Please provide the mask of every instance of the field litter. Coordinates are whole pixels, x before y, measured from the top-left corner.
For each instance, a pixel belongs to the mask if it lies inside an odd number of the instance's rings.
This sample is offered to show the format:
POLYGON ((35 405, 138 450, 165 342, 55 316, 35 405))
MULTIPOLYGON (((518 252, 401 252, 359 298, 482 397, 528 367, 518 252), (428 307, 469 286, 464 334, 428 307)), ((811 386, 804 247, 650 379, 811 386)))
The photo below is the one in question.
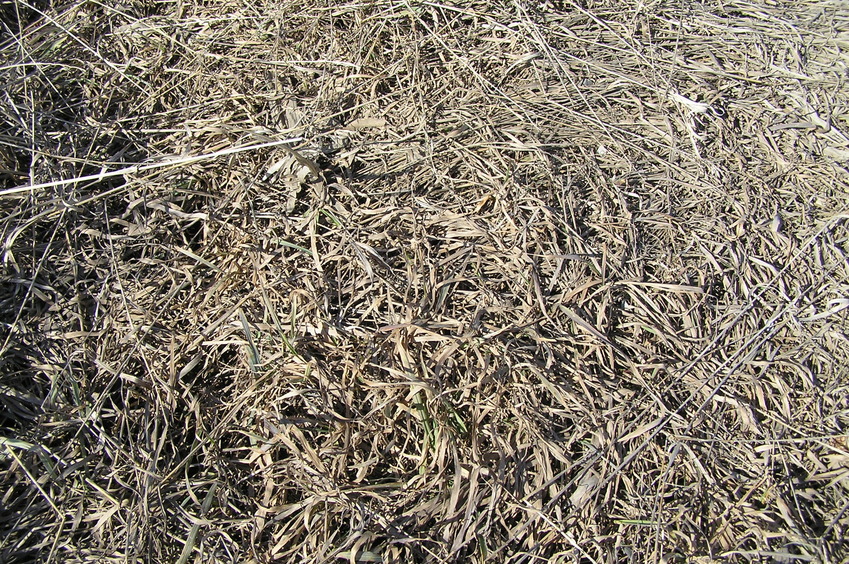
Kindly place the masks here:
POLYGON ((349 2, 61 2, 17 0, 0 4, 0 237, 0 399, 0 560, 59 562, 842 562, 848 558, 849 220, 849 12, 841 1, 765 2, 349 2))

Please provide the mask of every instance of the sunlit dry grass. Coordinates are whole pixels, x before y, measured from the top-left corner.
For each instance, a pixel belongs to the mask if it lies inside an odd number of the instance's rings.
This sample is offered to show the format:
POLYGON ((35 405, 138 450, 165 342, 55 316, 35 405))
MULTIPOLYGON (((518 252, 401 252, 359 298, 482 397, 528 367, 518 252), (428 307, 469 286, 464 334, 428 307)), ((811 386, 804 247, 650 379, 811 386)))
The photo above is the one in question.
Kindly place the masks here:
POLYGON ((849 13, 839 1, 779 2, 348 2, 23 2, 0 4, 0 256, 0 524, 0 561, 288 562, 844 562, 849 479, 847 376, 849 91, 849 13))

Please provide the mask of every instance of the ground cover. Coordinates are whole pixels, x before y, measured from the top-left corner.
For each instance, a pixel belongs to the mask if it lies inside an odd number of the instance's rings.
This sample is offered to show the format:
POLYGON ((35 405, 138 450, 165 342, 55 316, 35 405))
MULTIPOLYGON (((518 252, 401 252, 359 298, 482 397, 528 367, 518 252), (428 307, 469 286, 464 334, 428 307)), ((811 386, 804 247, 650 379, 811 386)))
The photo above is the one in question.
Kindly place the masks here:
POLYGON ((0 561, 281 562, 840 562, 849 557, 844 535, 849 524, 848 366, 849 212, 849 9, 840 1, 324 2, 231 0, 100 3, 13 0, 0 6, 0 561))

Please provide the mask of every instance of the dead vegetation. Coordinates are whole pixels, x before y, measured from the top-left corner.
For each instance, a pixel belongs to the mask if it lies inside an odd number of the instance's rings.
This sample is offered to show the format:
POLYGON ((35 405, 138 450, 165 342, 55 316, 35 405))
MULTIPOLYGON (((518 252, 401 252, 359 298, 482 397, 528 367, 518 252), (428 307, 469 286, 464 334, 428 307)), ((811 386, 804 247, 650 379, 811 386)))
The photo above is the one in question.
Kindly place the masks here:
POLYGON ((280 2, 221 0, 197 2, 10 1, 2 3, 0 133, 0 379, 0 561, 291 562, 845 562, 849 474, 847 378, 849 89, 849 12, 840 1, 608 2, 280 2))

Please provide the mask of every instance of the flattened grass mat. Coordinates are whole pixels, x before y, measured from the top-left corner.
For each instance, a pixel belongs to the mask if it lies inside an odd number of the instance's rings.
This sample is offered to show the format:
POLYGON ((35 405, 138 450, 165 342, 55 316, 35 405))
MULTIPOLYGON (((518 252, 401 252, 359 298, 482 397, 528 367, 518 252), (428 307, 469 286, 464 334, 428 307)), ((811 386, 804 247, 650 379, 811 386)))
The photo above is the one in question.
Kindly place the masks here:
POLYGON ((156 1, 6 0, 0 5, 0 560, 6 562, 633 562, 842 562, 849 558, 849 399, 849 191, 849 9, 840 1, 456 2, 156 1))

